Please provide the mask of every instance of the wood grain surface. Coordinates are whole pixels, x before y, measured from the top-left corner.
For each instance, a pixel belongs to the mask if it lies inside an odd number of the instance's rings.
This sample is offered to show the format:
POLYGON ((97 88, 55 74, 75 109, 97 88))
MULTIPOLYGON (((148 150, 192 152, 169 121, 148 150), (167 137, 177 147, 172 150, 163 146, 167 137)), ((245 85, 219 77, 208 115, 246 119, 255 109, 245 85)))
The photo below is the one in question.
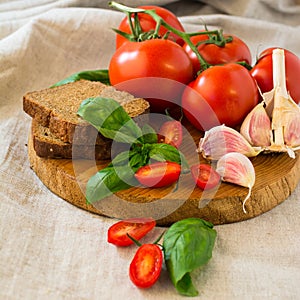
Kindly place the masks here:
MULTIPOLYGON (((159 226, 167 226, 183 218, 194 217, 202 218, 216 225, 237 222, 256 217, 270 210, 287 199, 296 187, 300 179, 300 160, 298 151, 294 160, 285 153, 277 154, 263 154, 251 159, 256 173, 256 181, 252 191, 250 199, 245 203, 246 213, 243 212, 242 203, 249 189, 227 183, 221 183, 214 191, 202 192, 199 188, 195 187, 190 174, 182 175, 176 189, 175 185, 167 188, 152 189, 139 187, 134 187, 125 191, 121 191, 92 205, 87 203, 85 197, 85 186, 88 179, 98 170, 106 166, 108 162, 97 162, 89 160, 52 159, 38 157, 33 149, 32 138, 29 136, 28 150, 29 158, 32 169, 40 179, 51 191, 65 200, 78 207, 97 214, 120 219, 132 217, 141 217, 150 216, 156 219, 159 226)), ((190 165, 204 160, 195 152, 201 134, 194 130, 189 130, 185 135, 182 151, 187 158, 190 165)))

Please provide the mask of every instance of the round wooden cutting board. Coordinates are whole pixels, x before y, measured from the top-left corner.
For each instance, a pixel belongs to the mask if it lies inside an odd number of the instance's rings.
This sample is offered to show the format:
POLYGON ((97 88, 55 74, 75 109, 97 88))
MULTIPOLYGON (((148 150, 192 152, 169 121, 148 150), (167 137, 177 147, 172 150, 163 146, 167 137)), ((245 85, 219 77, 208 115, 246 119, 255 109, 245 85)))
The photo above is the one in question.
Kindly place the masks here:
MULTIPOLYGON (((242 203, 249 189, 227 183, 221 183, 219 187, 212 191, 203 192, 195 186, 190 174, 182 175, 177 186, 153 189, 138 187, 119 192, 92 205, 87 203, 85 197, 85 186, 87 181, 97 170, 105 167, 109 162, 98 162, 86 160, 55 159, 39 158, 33 148, 31 136, 28 145, 28 151, 31 167, 40 179, 51 191, 72 204, 86 210, 97 214, 121 219, 135 217, 152 217, 157 220, 157 224, 161 226, 167 226, 179 220, 190 217, 202 218, 216 225, 242 221, 258 216, 270 210, 285 200, 295 189, 300 179, 300 160, 298 151, 294 160, 285 153, 277 154, 261 154, 251 159, 256 173, 256 181, 250 197, 245 205, 246 213, 242 210, 242 203)), ((184 147, 182 151, 188 159, 190 165, 203 159, 196 153, 196 149, 200 135, 195 131, 191 135, 185 134, 188 140, 183 142, 184 147)))

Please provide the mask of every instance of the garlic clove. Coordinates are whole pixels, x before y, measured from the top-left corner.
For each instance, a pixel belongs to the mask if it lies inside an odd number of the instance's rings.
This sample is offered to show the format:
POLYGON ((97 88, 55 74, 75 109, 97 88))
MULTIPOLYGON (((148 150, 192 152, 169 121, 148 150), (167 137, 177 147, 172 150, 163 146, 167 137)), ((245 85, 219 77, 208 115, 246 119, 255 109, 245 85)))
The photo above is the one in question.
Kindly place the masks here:
POLYGON ((296 149, 300 147, 300 110, 299 108, 299 112, 292 115, 290 117, 287 121, 285 125, 283 135, 284 133, 284 141, 287 146, 292 148, 296 149))
POLYGON ((244 155, 240 153, 235 152, 231 152, 224 155, 219 159, 217 163, 216 170, 219 174, 223 181, 238 185, 245 187, 249 189, 248 193, 243 201, 243 210, 245 214, 246 212, 245 205, 246 201, 250 198, 253 187, 255 183, 255 170, 249 158, 244 155))
POLYGON ((252 147, 244 137, 237 131, 230 127, 224 125, 220 125, 216 126, 205 132, 204 137, 200 139, 199 144, 197 151, 202 154, 206 158, 212 160, 217 160, 225 154, 231 152, 238 152, 243 154, 249 157, 257 156, 263 149, 259 147, 252 147))
POLYGON ((253 108, 251 112, 247 115, 242 124, 240 130, 240 132, 252 146, 258 146, 265 147, 270 146, 271 142, 272 133, 271 126, 271 121, 265 109, 265 103, 261 102, 253 108))

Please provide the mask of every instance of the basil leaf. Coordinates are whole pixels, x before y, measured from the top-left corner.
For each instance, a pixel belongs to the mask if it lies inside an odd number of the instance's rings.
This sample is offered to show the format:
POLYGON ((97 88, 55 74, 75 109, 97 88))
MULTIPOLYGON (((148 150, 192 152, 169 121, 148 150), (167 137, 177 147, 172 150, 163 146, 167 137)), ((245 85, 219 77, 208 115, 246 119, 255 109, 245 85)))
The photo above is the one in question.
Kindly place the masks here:
POLYGON ((170 161, 175 162, 179 164, 181 164, 181 155, 177 148, 171 145, 163 143, 154 143, 156 144, 151 144, 151 148, 149 154, 150 158, 151 158, 158 161, 170 161))
POLYGON ((196 296, 198 292, 193 285, 190 273, 194 270, 207 263, 211 258, 216 236, 216 232, 213 228, 213 224, 197 218, 189 218, 177 222, 172 225, 164 235, 163 247, 166 265, 168 271, 171 279, 178 292, 183 295, 190 296, 196 296))
POLYGON ((140 139, 143 143, 147 144, 146 143, 152 144, 150 143, 157 143, 158 141, 157 133, 156 132, 149 124, 145 124, 142 128, 142 133, 143 135, 141 139, 140 139))
POLYGON ((134 143, 142 135, 142 131, 138 126, 119 103, 113 99, 107 98, 97 97, 95 98, 89 98, 84 100, 81 104, 78 110, 77 114, 96 128, 102 135, 106 137, 114 140, 117 142, 130 143, 134 143))
POLYGON ((112 161, 109 165, 110 166, 114 166, 112 167, 126 165, 130 167, 134 173, 136 172, 139 167, 143 166, 147 163, 149 159, 146 152, 145 154, 143 150, 142 152, 143 145, 138 146, 140 147, 133 147, 133 149, 119 153, 112 161))
POLYGON ((135 170, 136 173, 137 169, 147 164, 149 159, 147 155, 145 155, 141 152, 142 153, 136 153, 131 157, 130 162, 130 167, 135 170))
POLYGON ((51 88, 63 85, 69 83, 77 81, 83 79, 93 81, 98 81, 108 85, 110 85, 108 70, 104 69, 100 70, 93 70, 83 71, 73 74, 66 78, 58 82, 51 86, 51 88))
POLYGON ((158 143, 154 144, 151 144, 151 149, 149 153, 150 158, 151 158, 158 161, 168 161, 175 162, 182 165, 182 173, 186 174, 190 172, 189 164, 188 163, 183 153, 182 153, 175 147, 171 145, 163 143, 158 143))
POLYGON ((129 161, 132 155, 133 155, 132 151, 123 151, 115 156, 109 166, 114 166, 129 165, 129 161))
POLYGON ((192 282, 192 279, 189 273, 186 273, 177 284, 176 289, 180 294, 190 296, 196 296, 198 295, 198 291, 197 290, 194 286, 192 282))
POLYGON ((111 165, 99 171, 89 179, 86 189, 86 198, 89 203, 92 203, 100 200, 118 191, 127 189, 136 184, 136 181, 133 175, 133 171, 131 170, 129 166, 111 166, 111 165), (121 179, 122 178, 126 178, 126 182, 121 179))
POLYGON ((145 157, 142 153, 132 150, 128 150, 130 151, 125 151, 118 154, 107 167, 99 171, 93 176, 89 180, 87 184, 86 193, 87 202, 92 203, 98 201, 118 191, 127 189, 137 184, 137 182, 134 176, 135 172, 142 166, 146 164, 145 161, 145 157))

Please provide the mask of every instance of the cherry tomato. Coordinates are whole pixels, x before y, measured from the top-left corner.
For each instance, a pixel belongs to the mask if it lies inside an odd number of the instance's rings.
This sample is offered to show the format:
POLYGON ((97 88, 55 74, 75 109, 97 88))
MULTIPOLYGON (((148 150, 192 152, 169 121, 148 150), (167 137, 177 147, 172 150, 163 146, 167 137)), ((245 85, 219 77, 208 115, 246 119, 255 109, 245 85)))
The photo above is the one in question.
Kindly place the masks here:
POLYGON ((196 165, 191 166, 191 173, 194 180, 197 186, 203 190, 207 190, 216 187, 219 183, 221 179, 220 175, 209 165, 207 164, 200 164, 196 165))
MULTIPOLYGON (((138 8, 148 9, 152 9, 162 18, 170 25, 180 31, 184 32, 184 28, 178 18, 170 11, 164 8, 157 6, 139 6, 138 8)), ((138 18, 143 32, 148 32, 155 29, 156 23, 152 17, 146 14, 142 13, 138 13, 138 18)), ((126 16, 121 22, 118 28, 121 32, 131 33, 129 22, 126 16)), ((181 45, 183 44, 183 40, 174 33, 170 33, 167 38, 181 45)), ((121 35, 117 34, 116 39, 116 48, 118 48, 124 43, 129 41, 121 35)), ((168 30, 164 26, 160 26, 159 34, 162 38, 166 34, 168 30)), ((132 22, 134 22, 134 18, 132 16, 132 22)))
POLYGON ((181 122, 174 120, 170 121, 168 121, 163 124, 159 131, 158 136, 158 142, 160 143, 164 143, 169 144, 177 148, 181 145, 183 136, 181 122))
POLYGON ((143 237, 156 226, 155 220, 151 218, 131 218, 133 219, 128 219, 120 221, 111 226, 108 230, 108 242, 113 244, 117 246, 128 246, 134 243, 127 235, 128 233, 132 237, 137 240, 141 239, 143 237))
POLYGON ((258 102, 258 91, 255 81, 246 68, 238 64, 232 63, 221 66, 213 66, 199 74, 196 80, 187 86, 182 97, 182 105, 183 111, 188 120, 199 130, 207 130, 217 125, 224 124, 230 127, 234 127, 240 125, 246 116, 250 111, 258 102))
POLYGON ((150 102, 151 110, 158 112, 164 111, 179 102, 185 84, 189 83, 193 78, 193 73, 192 64, 186 52, 177 44, 169 40, 155 39, 139 42, 129 42, 124 44, 116 50, 111 59, 109 66, 109 75, 111 84, 120 90, 126 91, 138 97, 146 98, 150 102))
POLYGON ((137 287, 144 288, 148 288, 152 286, 158 279, 160 275, 162 267, 163 259, 162 251, 158 245, 154 244, 145 244, 140 246, 137 251, 130 265, 129 270, 129 275, 131 280, 137 287))
MULTIPOLYGON (((272 52, 274 48, 268 48, 261 53, 255 65, 251 70, 251 74, 255 79, 260 89, 264 93, 273 90, 273 83, 272 52)), ((286 81, 287 89, 293 99, 296 103, 300 103, 300 86, 299 82, 300 74, 300 59, 294 54, 288 50, 284 49, 285 57, 286 77, 286 81)))
POLYGON ((135 175, 135 177, 139 182, 141 184, 148 187, 153 187, 155 188, 168 186, 177 181, 179 177, 181 172, 181 165, 174 162, 156 162, 151 164, 143 166, 144 167, 139 168, 135 175))
MULTIPOLYGON (((252 60, 250 50, 246 44, 238 37, 231 34, 224 34, 224 38, 229 38, 230 36, 233 38, 231 42, 226 43, 224 47, 217 46, 216 44, 200 44, 197 48, 199 52, 206 62, 213 65, 223 64, 233 62, 245 62, 250 65, 252 60)), ((193 64, 194 72, 195 76, 200 69, 200 63, 194 51, 190 47, 186 42, 183 46, 183 48, 188 54, 193 64)), ((195 45, 208 39, 210 37, 207 35, 199 35, 191 37, 191 41, 195 45)))

